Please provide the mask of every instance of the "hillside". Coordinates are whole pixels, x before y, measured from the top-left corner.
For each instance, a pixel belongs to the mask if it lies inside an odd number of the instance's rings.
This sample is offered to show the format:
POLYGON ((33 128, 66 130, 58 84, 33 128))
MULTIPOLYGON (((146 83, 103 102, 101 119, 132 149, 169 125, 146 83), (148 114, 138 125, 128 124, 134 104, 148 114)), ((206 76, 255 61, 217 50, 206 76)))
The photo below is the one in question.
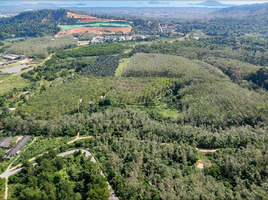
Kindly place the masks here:
POLYGON ((268 10, 268 3, 260 3, 262 4, 244 5, 238 6, 226 8, 220 10, 213 13, 211 14, 217 17, 243 17, 251 15, 258 15, 267 14, 268 10))
POLYGON ((230 6, 234 6, 234 4, 224 4, 218 1, 205 1, 205 2, 193 4, 188 4, 191 5, 196 5, 211 6, 226 6, 224 7, 230 6))
POLYGON ((13 17, 3 18, 0 19, 0 41, 7 38, 20 37, 34 37, 48 35, 54 35, 60 30, 57 26, 60 21, 67 21, 66 15, 66 11, 61 9, 59 10, 53 10, 43 9, 45 10, 31 11, 23 12, 13 17))
POLYGON ((0 40, 17 37, 35 37, 47 35, 53 35, 61 36, 67 34, 80 33, 84 33, 91 32, 96 34, 100 34, 107 33, 105 34, 123 33, 125 34, 131 32, 132 28, 132 22, 121 20, 108 19, 95 17, 88 15, 83 15, 70 12, 64 9, 53 10, 46 9, 42 10, 34 11, 29 11, 23 12, 13 17, 1 18, 0 21, 0 40))

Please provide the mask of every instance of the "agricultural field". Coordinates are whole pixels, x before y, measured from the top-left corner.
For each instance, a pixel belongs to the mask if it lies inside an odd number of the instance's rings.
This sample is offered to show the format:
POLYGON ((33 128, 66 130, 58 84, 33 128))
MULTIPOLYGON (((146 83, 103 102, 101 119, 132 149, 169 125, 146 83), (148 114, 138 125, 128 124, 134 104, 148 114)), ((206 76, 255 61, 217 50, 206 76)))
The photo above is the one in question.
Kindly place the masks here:
POLYGON ((149 78, 145 77, 146 78, 139 78, 134 77, 130 78, 122 78, 118 79, 116 85, 109 93, 107 97, 109 99, 114 103, 125 104, 138 104, 142 105, 153 104, 159 104, 161 99, 165 93, 166 92, 175 88, 177 83, 179 79, 173 78, 152 78, 154 77, 149 78))
POLYGON ((133 56, 130 61, 123 70, 123 75, 121 76, 128 77, 167 77, 171 78, 173 77, 186 79, 186 76, 193 76, 200 77, 197 79, 201 79, 205 80, 209 74, 201 65, 193 61, 183 57, 175 56, 160 54, 148 54, 138 53, 133 56))
POLYGON ((46 58, 49 54, 53 53, 58 50, 62 49, 66 49, 76 47, 78 44, 76 39, 75 41, 71 35, 70 36, 66 36, 59 38, 56 39, 50 36, 40 37, 36 38, 32 38, 21 41, 18 41, 12 42, 6 50, 6 52, 13 54, 24 55, 28 57, 42 59, 46 58))
POLYGON ((41 94, 33 97, 28 100, 26 104, 19 109, 19 114, 26 116, 34 116, 42 118, 48 118, 57 116, 65 114, 70 114, 74 113, 78 111, 87 110, 93 109, 99 102, 101 100, 101 96, 104 96, 110 89, 114 84, 114 80, 109 78, 81 77, 76 78, 67 81, 67 83, 63 83, 56 86, 51 87, 41 94))
POLYGON ((260 121, 264 122, 267 118, 266 113, 268 112, 267 107, 268 103, 267 99, 267 95, 262 95, 254 91, 249 91, 234 84, 228 77, 215 75, 209 71, 202 65, 188 59, 176 56, 172 56, 157 54, 136 54, 123 70, 123 77, 174 77, 178 78, 177 86, 175 91, 173 90, 168 101, 169 107, 178 108, 183 114, 183 118, 181 119, 183 123, 187 122, 196 125, 206 124, 218 127, 220 126, 224 126, 248 124, 252 125, 260 121), (176 98, 172 97, 176 93, 176 98))

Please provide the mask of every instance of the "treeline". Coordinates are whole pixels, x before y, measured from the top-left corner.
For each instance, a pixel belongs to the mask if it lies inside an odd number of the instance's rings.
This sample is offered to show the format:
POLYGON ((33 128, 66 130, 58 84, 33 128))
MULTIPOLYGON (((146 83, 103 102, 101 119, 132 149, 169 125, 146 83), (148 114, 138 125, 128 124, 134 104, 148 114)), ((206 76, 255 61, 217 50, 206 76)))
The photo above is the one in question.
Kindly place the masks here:
POLYGON ((254 15, 250 15, 243 18, 226 17, 224 18, 215 18, 208 21, 201 22, 198 20, 183 22, 178 23, 178 26, 177 31, 181 32, 186 34, 192 32, 194 29, 201 30, 207 35, 211 36, 215 36, 219 35, 228 37, 237 36, 239 37, 248 34, 257 34, 266 35, 267 33, 267 14, 261 13, 262 14, 254 15))
POLYGON ((136 138, 140 140, 147 140, 145 139, 166 143, 170 143, 177 141, 202 148, 215 148, 238 147, 245 147, 249 144, 255 145, 257 146, 268 140, 266 130, 260 126, 254 129, 250 126, 240 126, 228 128, 226 126, 226 130, 218 129, 214 129, 210 126, 200 125, 200 127, 184 124, 165 122, 164 118, 153 114, 149 115, 145 112, 137 109, 123 108, 118 108, 114 109, 109 109, 102 112, 95 112, 91 114, 87 112, 74 115, 63 115, 50 120, 36 118, 31 116, 23 118, 20 116, 10 116, 5 118, 2 122, 5 129, 3 135, 11 133, 30 134, 38 136, 40 135, 67 136, 65 135, 73 136, 76 132, 84 130, 89 134, 94 136, 113 137, 111 136, 125 137, 128 132, 135 135, 136 138))
POLYGON ((61 51, 57 53, 56 54, 57 57, 61 59, 64 59, 70 57, 79 57, 92 56, 109 55, 114 54, 118 54, 122 53, 124 48, 125 48, 122 44, 114 43, 109 44, 103 43, 105 44, 91 45, 82 47, 70 50, 61 51))
POLYGON ((130 54, 131 55, 138 53, 160 53, 165 54, 178 55, 192 59, 203 59, 207 57, 216 57, 234 59, 249 63, 250 64, 263 66, 268 65, 267 54, 266 46, 262 46, 262 44, 256 45, 256 41, 252 41, 248 43, 241 39, 234 38, 220 37, 213 38, 201 39, 198 40, 192 39, 184 41, 176 41, 172 43, 154 43, 151 45, 136 45, 130 54), (244 44, 239 45, 240 42, 244 44))
POLYGON ((23 168, 21 172, 10 177, 9 180, 9 184, 13 186, 13 188, 10 199, 15 200, 34 199, 38 200, 49 199, 72 199, 81 200, 92 199, 107 200, 109 196, 108 186, 104 177, 100 173, 100 169, 98 164, 92 162, 85 158, 81 152, 75 152, 74 155, 70 155, 63 157, 56 157, 57 152, 52 150, 50 152, 38 157, 36 161, 39 165, 33 166, 27 161, 23 161, 23 168))

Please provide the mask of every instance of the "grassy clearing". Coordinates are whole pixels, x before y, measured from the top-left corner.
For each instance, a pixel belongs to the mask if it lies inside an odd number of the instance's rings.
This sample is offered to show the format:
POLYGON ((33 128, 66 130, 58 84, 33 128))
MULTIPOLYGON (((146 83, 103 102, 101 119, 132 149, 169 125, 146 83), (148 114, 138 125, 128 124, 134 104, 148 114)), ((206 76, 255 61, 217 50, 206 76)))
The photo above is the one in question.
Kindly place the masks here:
POLYGON ((182 115, 177 111, 179 110, 167 109, 163 108, 159 108, 158 111, 158 112, 164 116, 165 117, 169 117, 173 119, 176 119, 180 116, 182 115))
POLYGON ((14 88, 21 89, 26 86, 29 86, 30 84, 31 83, 27 80, 21 77, 21 73, 16 73, 18 74, 6 75, 0 75, 0 94, 8 93, 9 92, 13 90, 14 88))
POLYGON ((132 58, 126 58, 122 59, 122 61, 119 65, 117 69, 116 68, 115 76, 118 77, 122 75, 123 69, 130 60, 132 58))

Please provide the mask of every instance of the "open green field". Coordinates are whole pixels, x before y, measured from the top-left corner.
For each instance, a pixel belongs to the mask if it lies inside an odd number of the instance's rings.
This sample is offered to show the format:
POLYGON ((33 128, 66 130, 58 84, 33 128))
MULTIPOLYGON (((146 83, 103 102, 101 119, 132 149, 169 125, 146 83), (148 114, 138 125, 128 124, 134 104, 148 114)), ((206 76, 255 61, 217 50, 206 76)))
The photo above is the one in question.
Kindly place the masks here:
POLYGON ((76 22, 75 24, 69 25, 65 25, 60 23, 58 26, 59 26, 61 30, 68 30, 72 28, 76 28, 91 27, 131 27, 131 23, 127 22, 115 21, 96 21, 94 22, 76 22))
POLYGON ((29 86, 30 84, 28 80, 21 77, 21 73, 15 73, 17 74, 7 75, 0 75, 0 88, 1 86, 0 94, 3 94, 11 91, 15 88, 18 88, 16 89, 22 88, 26 86, 29 86))
POLYGON ((123 71, 123 69, 127 64, 130 60, 132 58, 126 58, 122 59, 122 60, 121 64, 120 62, 118 68, 116 69, 115 76, 118 77, 122 75, 123 71))

